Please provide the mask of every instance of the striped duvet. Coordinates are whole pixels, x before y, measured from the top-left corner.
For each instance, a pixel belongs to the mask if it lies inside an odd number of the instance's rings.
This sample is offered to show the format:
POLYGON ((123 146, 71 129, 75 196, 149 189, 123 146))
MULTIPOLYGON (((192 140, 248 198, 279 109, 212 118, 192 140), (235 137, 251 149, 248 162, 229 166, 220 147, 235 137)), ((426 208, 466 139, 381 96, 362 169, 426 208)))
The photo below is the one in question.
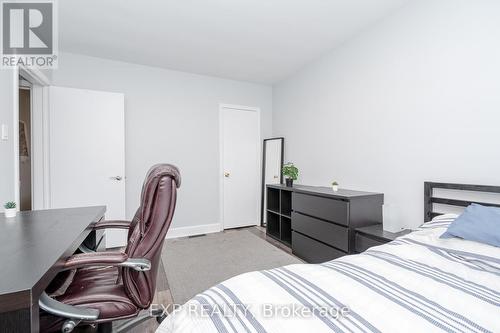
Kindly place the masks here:
POLYGON ((196 296, 171 315, 162 323, 157 332, 223 332, 431 332, 435 331, 456 332, 500 332, 500 248, 458 239, 438 239, 451 221, 440 220, 426 224, 416 231, 385 245, 374 247, 359 255, 346 256, 320 265, 292 265, 266 271, 252 272, 231 278, 196 296))

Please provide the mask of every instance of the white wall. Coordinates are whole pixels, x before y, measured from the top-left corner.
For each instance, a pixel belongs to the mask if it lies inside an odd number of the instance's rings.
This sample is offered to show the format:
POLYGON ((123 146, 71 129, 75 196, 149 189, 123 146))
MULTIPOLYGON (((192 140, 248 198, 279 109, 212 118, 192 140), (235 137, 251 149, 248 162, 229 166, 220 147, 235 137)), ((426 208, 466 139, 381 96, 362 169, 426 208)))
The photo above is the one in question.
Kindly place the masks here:
POLYGON ((406 227, 415 227, 423 221, 423 184, 424 180, 467 183, 500 185, 500 2, 493 0, 421 0, 413 2, 390 17, 365 31, 315 63, 274 87, 273 100, 273 135, 286 137, 286 160, 293 161, 301 170, 300 183, 326 185, 337 179, 342 187, 383 192, 385 196, 384 228, 391 230, 406 227))
MULTIPOLYGON (((271 123, 272 91, 271 87, 126 63, 72 54, 61 54, 59 58, 59 68, 51 73, 53 85, 125 93, 126 151, 126 167, 127 185, 126 189, 127 217, 132 217, 138 206, 140 191, 145 174, 149 167, 156 163, 165 162, 177 165, 181 170, 183 181, 179 194, 177 208, 172 228, 189 228, 176 230, 176 235, 195 230, 188 227, 216 224, 220 222, 219 211, 219 117, 219 103, 225 103, 260 107, 262 114, 262 137, 271 135, 271 123)), ((199 230, 210 231, 212 226, 208 226, 199 230)))
POLYGON ((14 150, 14 142, 13 138, 14 128, 13 110, 15 105, 14 100, 14 70, 0 69, 0 127, 3 123, 8 126, 9 134, 9 139, 6 141, 0 140, 0 212, 3 212, 3 204, 8 201, 15 201, 14 180, 14 162, 13 158, 14 150))

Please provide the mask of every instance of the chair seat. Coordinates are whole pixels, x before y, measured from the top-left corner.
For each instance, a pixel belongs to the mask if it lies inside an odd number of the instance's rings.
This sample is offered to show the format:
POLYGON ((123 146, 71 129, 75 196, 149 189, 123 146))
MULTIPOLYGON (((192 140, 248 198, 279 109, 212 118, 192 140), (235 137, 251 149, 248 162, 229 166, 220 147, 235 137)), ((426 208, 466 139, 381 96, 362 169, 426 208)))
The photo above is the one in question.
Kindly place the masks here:
MULTIPOLYGON (((119 268, 115 267, 90 267, 77 270, 71 283, 63 295, 56 297, 55 299, 66 304, 88 308, 96 309, 100 311, 99 317, 96 323, 124 319, 136 316, 140 310, 127 296, 124 287, 119 279, 119 268)), ((40 319, 41 332, 59 331, 64 320, 42 312, 40 319)))

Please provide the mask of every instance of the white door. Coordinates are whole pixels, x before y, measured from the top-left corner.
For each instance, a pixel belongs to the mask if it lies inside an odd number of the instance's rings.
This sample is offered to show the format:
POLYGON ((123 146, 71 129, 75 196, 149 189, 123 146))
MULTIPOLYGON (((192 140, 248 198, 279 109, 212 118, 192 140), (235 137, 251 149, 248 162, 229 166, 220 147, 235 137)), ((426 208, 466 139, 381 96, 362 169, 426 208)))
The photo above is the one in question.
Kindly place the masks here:
POLYGON ((225 229, 253 225, 257 225, 259 221, 258 215, 259 203, 259 160, 260 142, 259 113, 257 109, 229 107, 221 107, 221 121, 223 188, 223 223, 225 229))
MULTIPOLYGON (((49 140, 50 204, 51 208, 58 208, 99 205, 107 205, 106 219, 125 219, 125 158, 124 135, 124 94, 57 87, 50 87, 49 102, 49 140)), ((117 247, 126 245, 126 230, 106 230, 106 247, 117 247)))

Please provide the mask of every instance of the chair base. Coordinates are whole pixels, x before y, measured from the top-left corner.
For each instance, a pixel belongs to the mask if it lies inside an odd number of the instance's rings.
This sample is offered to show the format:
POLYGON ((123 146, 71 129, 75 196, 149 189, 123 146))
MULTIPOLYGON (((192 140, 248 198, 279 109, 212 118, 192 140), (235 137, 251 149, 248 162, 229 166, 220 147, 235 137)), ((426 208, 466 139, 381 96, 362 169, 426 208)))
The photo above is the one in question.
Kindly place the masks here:
MULTIPOLYGON (((119 333, 126 332, 137 326, 142 323, 150 319, 155 318, 158 323, 161 323, 165 319, 167 315, 160 309, 149 310, 143 311, 137 316, 128 320, 109 331, 97 331, 100 333, 119 333)), ((105 324, 111 324, 110 322, 105 324)))

